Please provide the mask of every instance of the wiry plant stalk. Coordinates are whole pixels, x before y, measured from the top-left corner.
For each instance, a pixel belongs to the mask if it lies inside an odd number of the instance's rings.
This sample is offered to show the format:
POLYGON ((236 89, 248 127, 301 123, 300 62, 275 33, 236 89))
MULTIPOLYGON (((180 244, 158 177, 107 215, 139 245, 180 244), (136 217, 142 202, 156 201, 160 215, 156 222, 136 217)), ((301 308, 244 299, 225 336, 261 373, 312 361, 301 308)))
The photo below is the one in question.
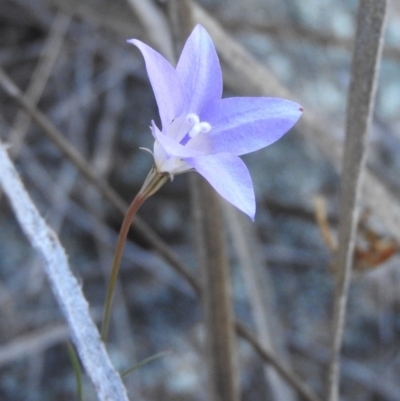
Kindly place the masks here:
POLYGON ((157 191, 167 180, 168 176, 159 174, 154 167, 146 179, 141 189, 132 202, 124 218, 119 235, 115 252, 107 291, 102 324, 101 337, 104 342, 107 340, 108 330, 110 321, 112 304, 119 268, 126 239, 134 217, 140 207, 146 199, 157 191))
POLYGON ((199 258, 199 263, 203 279, 203 292, 202 303, 205 326, 207 369, 209 379, 210 393, 208 399, 212 401, 239 401, 239 388, 237 366, 237 352, 235 343, 233 311, 231 301, 231 292, 229 266, 226 249, 220 201, 215 191, 200 176, 193 176, 191 182, 195 221, 196 225, 197 247, 199 258))
POLYGON ((367 135, 372 117, 377 74, 379 67, 383 41, 383 30, 387 5, 387 0, 360 0, 357 21, 357 31, 352 63, 350 84, 347 108, 346 134, 342 172, 341 186, 339 234, 339 248, 337 259, 339 274, 336 285, 333 325, 333 340, 329 376, 328 401, 335 401, 339 400, 339 388, 340 354, 346 314, 346 307, 350 283, 358 217, 358 203, 366 157, 367 135))

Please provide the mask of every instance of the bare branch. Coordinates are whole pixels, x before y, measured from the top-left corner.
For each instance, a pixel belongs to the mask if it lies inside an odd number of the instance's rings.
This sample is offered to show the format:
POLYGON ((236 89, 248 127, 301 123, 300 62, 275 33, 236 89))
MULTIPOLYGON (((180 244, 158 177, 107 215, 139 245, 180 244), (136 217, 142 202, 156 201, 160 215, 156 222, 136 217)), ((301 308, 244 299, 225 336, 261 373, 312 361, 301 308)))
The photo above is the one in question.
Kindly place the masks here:
POLYGON ((31 244, 43 256, 45 271, 52 286, 53 291, 70 327, 71 333, 84 367, 94 386, 99 399, 106 401, 114 400, 123 401, 128 401, 127 394, 120 377, 111 364, 96 327, 90 315, 87 303, 77 281, 70 271, 65 253, 56 235, 46 224, 29 197, 18 177, 18 174, 8 156, 3 145, 0 148, 0 182, 13 208, 20 225, 27 236, 31 244))

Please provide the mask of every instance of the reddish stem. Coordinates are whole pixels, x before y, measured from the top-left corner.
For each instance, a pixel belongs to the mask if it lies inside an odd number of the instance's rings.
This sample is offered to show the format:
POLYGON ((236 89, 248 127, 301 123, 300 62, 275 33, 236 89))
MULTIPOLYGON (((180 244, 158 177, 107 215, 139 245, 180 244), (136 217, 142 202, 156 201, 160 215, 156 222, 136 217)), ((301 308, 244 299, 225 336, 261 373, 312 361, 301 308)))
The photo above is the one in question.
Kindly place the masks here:
POLYGON ((155 169, 152 169, 147 177, 143 186, 132 202, 128 209, 123 221, 117 243, 108 285, 102 322, 101 335, 103 342, 106 342, 110 320, 113 297, 123 251, 128 233, 134 217, 136 213, 145 200, 159 189, 166 181, 169 177, 162 174, 157 173, 155 169))

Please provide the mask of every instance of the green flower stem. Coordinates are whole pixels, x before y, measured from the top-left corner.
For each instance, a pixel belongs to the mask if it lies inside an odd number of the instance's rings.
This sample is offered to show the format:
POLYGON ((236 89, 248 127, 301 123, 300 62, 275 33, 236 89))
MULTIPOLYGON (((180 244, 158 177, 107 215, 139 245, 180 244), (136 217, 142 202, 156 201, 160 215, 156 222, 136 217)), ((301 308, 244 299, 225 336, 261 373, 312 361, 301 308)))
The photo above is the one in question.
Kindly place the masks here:
POLYGON ((155 193, 168 179, 168 175, 158 173, 154 167, 153 167, 146 179, 141 189, 132 202, 128 209, 123 221, 119 235, 111 271, 107 291, 103 316, 101 332, 101 340, 106 343, 108 332, 112 306, 113 297, 123 251, 126 240, 131 224, 136 213, 140 207, 148 197, 155 193))
POLYGON ((121 375, 122 378, 126 377, 128 375, 139 368, 140 368, 146 365, 151 362, 155 361, 155 360, 160 358, 168 354, 172 354, 171 353, 170 351, 163 351, 161 352, 156 354, 139 362, 134 366, 122 372, 121 375))
POLYGON ((74 348, 71 342, 67 341, 66 346, 67 344, 67 349, 68 355, 72 364, 75 376, 76 382, 76 389, 77 397, 79 401, 83 401, 84 400, 83 395, 82 374, 82 373, 78 357, 74 348))

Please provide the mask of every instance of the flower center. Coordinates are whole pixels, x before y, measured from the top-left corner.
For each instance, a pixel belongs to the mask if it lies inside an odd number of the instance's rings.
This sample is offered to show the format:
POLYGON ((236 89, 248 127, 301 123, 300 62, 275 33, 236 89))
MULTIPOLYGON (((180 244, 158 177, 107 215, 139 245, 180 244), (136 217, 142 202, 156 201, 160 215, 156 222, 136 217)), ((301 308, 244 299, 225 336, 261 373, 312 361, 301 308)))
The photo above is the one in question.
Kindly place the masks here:
POLYGON ((180 143, 185 146, 190 140, 191 139, 195 137, 199 134, 202 133, 206 133, 210 132, 211 128, 211 125, 207 122, 201 122, 199 117, 197 114, 193 113, 189 113, 186 117, 186 121, 190 124, 191 128, 181 141, 180 143))
POLYGON ((187 122, 192 125, 192 127, 188 134, 191 138, 193 138, 199 134, 200 132, 204 133, 208 133, 211 129, 211 125, 207 122, 200 122, 199 118, 196 114, 192 113, 191 113, 186 116, 186 118, 187 122))

